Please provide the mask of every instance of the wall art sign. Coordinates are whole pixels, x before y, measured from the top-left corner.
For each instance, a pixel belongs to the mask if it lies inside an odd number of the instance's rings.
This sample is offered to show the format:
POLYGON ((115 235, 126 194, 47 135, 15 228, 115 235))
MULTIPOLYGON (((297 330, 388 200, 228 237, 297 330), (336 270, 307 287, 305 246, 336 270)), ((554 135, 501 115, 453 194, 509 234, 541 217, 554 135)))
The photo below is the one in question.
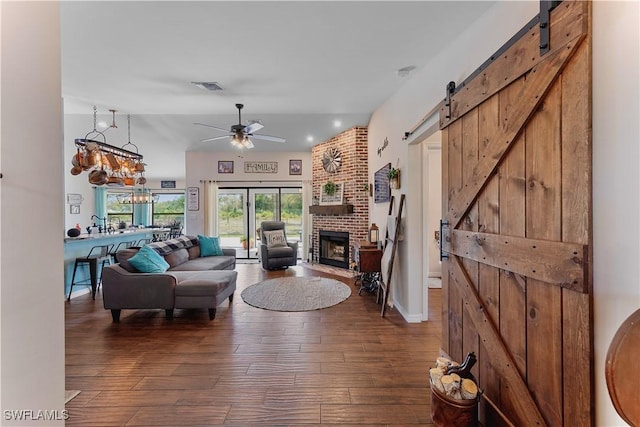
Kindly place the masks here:
POLYGON ((199 209, 199 187, 188 187, 187 190, 187 210, 190 211, 198 211, 199 209))
POLYGON ((80 194, 72 193, 68 193, 67 196, 67 203, 71 205, 80 205, 83 201, 83 196, 80 194))
POLYGON ((161 188, 164 189, 175 189, 176 187, 176 181, 174 180, 161 180, 161 188))
POLYGON ((270 173, 274 174, 278 172, 278 161, 244 161, 244 173, 270 173))
POLYGON ((377 149, 377 153, 380 158, 382 154, 382 153, 388 146, 389 142, 387 137, 385 137, 383 145, 377 149))

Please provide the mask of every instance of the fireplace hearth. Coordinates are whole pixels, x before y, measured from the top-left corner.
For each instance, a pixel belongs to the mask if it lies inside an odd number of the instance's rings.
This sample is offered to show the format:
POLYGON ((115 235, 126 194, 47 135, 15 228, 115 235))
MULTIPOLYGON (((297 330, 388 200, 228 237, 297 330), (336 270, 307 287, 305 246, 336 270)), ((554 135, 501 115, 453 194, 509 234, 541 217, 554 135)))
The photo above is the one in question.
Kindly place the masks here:
POLYGON ((329 230, 319 230, 319 240, 320 244, 319 251, 319 263, 349 269, 349 233, 329 230))

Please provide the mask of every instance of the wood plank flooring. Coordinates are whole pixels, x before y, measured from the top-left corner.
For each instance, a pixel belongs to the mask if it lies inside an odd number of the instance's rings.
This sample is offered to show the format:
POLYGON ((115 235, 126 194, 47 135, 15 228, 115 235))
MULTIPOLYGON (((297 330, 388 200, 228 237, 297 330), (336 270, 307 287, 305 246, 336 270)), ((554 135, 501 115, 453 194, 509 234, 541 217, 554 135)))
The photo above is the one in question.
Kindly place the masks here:
POLYGON ((257 264, 237 265, 238 286, 233 303, 219 306, 215 321, 209 321, 206 310, 176 310, 173 321, 166 320, 164 310, 123 310, 120 324, 112 324, 110 312, 103 309, 101 293, 94 302, 88 294, 66 303, 66 389, 83 391, 66 405, 70 416, 66 426, 312 426, 316 425, 399 426, 431 425, 428 368, 434 365, 441 344, 440 290, 430 290, 430 321, 419 324, 407 324, 393 308, 382 318, 374 296, 365 292, 359 297, 350 280, 297 266, 282 271, 266 272, 257 264), (352 295, 344 302, 331 308, 309 312, 289 313, 261 310, 245 304, 239 294, 245 287, 262 280, 284 276, 324 276, 343 281, 352 287, 352 295))

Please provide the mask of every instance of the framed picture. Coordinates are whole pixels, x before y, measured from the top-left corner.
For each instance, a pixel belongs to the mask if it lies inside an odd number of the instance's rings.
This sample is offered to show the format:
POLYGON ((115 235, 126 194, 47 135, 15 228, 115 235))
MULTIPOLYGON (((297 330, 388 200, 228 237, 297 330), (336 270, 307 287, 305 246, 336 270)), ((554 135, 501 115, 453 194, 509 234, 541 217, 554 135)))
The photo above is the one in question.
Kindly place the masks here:
POLYGON ((187 210, 190 211, 198 211, 199 209, 199 187, 188 187, 187 190, 187 210))
POLYGON ((234 162, 232 161, 218 161, 218 173, 223 174, 233 174, 234 172, 234 162))
POLYGON ((382 203, 390 201, 391 191, 390 186, 389 179, 387 174, 391 167, 390 162, 374 173, 374 203, 382 203))
POLYGON ((78 204, 74 204, 70 205, 70 214, 80 214, 80 205, 78 204))
POLYGON ((302 173, 302 160, 289 160, 289 175, 301 175, 302 173))
POLYGON ((334 187, 332 194, 328 194, 325 189, 325 183, 321 187, 319 205, 342 205, 343 203, 344 186, 343 183, 333 183, 334 187))

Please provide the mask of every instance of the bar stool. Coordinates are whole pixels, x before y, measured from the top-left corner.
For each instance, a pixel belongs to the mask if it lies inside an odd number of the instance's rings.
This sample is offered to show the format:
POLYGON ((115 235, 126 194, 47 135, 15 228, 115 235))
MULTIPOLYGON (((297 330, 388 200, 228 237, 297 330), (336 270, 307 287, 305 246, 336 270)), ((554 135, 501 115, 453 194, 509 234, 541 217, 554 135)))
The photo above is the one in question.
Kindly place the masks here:
POLYGON ((143 238, 139 240, 135 246, 138 247, 144 246, 146 244, 152 243, 154 240, 151 238, 143 238))
POLYGON ((89 282, 91 285, 93 299, 95 300, 95 295, 98 287, 101 283, 102 277, 102 269, 107 261, 111 266, 111 261, 110 250, 113 245, 101 245, 92 247, 90 251, 86 257, 76 257, 69 294, 67 300, 70 301, 72 290, 74 285, 83 284, 87 284, 87 280, 83 280, 76 283, 75 278, 78 266, 85 265, 89 266, 90 277, 89 282), (98 278, 98 263, 101 267, 100 278, 98 278))
POLYGON ((120 250, 130 248, 136 245, 136 240, 132 240, 134 241, 127 241, 119 242, 115 248, 110 251, 109 250, 109 255, 112 257, 113 261, 117 263, 118 261, 117 256, 117 252, 120 250))

